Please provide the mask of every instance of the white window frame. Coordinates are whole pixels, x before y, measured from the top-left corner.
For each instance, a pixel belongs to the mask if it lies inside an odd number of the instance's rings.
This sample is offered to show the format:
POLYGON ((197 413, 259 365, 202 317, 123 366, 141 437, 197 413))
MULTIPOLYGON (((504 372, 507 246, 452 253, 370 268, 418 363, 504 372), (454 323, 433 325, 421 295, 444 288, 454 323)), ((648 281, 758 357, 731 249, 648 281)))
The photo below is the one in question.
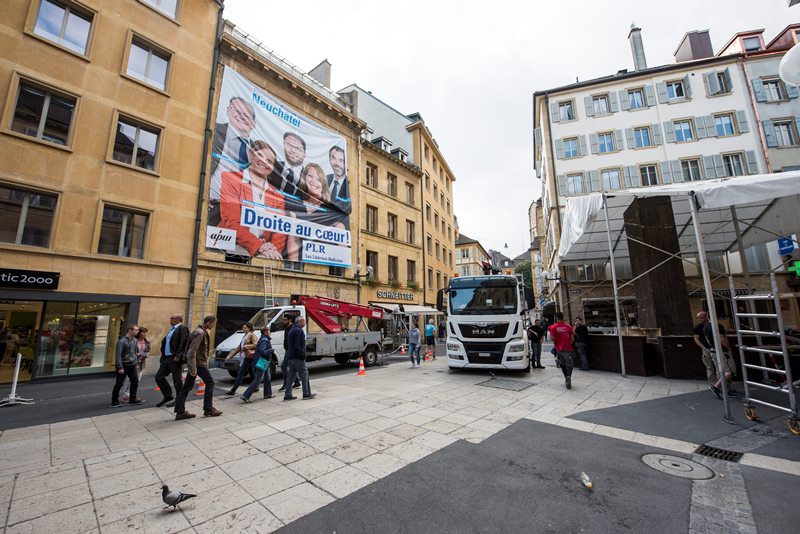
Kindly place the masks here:
POLYGON ((600 172, 601 183, 604 191, 612 191, 621 189, 624 187, 622 170, 618 168, 611 168, 607 169, 602 169, 600 172), (617 187, 611 187, 614 185, 612 181, 615 177, 611 174, 616 172, 616 179, 619 186, 617 187))
POLYGON ((680 160, 681 164, 681 172, 683 177, 683 181, 687 182, 692 181, 699 181, 703 179, 702 164, 699 158, 688 158, 680 160), (692 164, 696 164, 697 173, 695 178, 695 173, 692 164))
POLYGON ((641 164, 638 169, 641 186, 645 187, 650 186, 659 185, 658 169, 656 164, 641 164), (646 169, 653 169, 653 177, 654 179, 653 183, 649 183, 650 181, 649 177, 650 173, 647 173, 648 177, 649 178, 645 178, 645 174, 643 171, 646 169))
POLYGON ((635 148, 647 148, 653 146, 652 137, 651 131, 649 126, 642 126, 638 127, 634 127, 633 131, 635 143, 635 148), (645 134, 647 143, 644 145, 644 136, 640 135, 641 131, 645 134))
POLYGON ((695 140, 694 129, 694 125, 692 119, 681 119, 673 121, 673 125, 675 133, 675 143, 681 143, 690 142, 695 140), (689 136, 687 139, 685 136, 685 131, 679 126, 688 125, 689 136), (679 130, 680 132, 680 136, 684 139, 679 139, 679 130))
POLYGON ((647 107, 647 103, 646 99, 645 90, 642 88, 634 88, 627 91, 630 110, 643 109, 647 107), (641 96, 641 105, 637 106, 633 105, 634 100, 632 96, 637 93, 641 96))
POLYGON ((600 95, 594 95, 592 98, 592 108, 595 116, 603 116, 611 114, 610 103, 610 99, 608 94, 604 94, 600 95), (605 110, 599 109, 601 101, 605 103, 605 110))
POLYGON ((727 177, 739 176, 743 176, 747 174, 747 169, 744 155, 740 152, 735 153, 722 154, 723 163, 727 177), (734 157, 738 162, 738 173, 734 166, 734 157))
POLYGON ((572 159, 580 157, 580 149, 578 140, 577 136, 563 139, 563 143, 564 159, 572 159), (574 151, 567 147, 569 147, 574 144, 574 151))
POLYGON ((614 152, 616 151, 615 140, 615 132, 603 132, 597 134, 597 147, 598 153, 603 154, 614 152), (610 145, 610 149, 606 150, 602 149, 608 145, 605 143, 602 140, 604 136, 608 136, 611 142, 610 145))
POLYGON ((558 103, 558 107, 559 121, 562 122, 568 121, 575 120, 575 109, 574 100, 566 100, 558 103))
POLYGON ((684 84, 684 80, 672 80, 665 83, 668 101, 675 101, 685 99, 687 98, 686 93, 686 89, 684 84), (680 91, 677 91, 679 87, 680 91), (677 93, 680 92, 680 95, 677 93))

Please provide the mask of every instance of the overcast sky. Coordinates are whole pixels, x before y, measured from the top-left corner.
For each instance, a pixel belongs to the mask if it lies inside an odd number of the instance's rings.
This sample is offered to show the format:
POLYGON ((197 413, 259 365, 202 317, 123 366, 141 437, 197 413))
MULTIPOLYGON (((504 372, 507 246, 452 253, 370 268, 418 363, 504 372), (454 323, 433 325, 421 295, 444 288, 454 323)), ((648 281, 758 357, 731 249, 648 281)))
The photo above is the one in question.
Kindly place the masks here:
POLYGON ((252 0, 225 0, 225 17, 306 72, 327 58, 332 65, 332 89, 338 90, 354 82, 404 113, 421 112, 455 175, 454 206, 461 232, 513 258, 528 247, 527 206, 541 194, 532 165, 532 92, 610 74, 624 68, 633 69, 627 34, 632 21, 641 27, 649 67, 675 62, 672 55, 684 32, 709 28, 715 53, 736 32, 764 27, 767 42, 789 23, 800 22, 800 6, 787 8, 788 0, 613 0, 605 2, 594 0, 496 0, 490 3, 467 0, 406 0, 400 3, 363 0, 269 2, 252 0))

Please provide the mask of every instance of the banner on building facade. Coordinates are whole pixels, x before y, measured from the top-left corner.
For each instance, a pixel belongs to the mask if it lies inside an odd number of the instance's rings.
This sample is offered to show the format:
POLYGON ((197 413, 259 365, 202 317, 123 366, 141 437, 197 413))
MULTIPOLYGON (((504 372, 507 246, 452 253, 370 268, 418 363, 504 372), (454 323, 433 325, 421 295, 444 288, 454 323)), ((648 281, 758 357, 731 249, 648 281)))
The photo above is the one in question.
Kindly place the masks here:
POLYGON ((210 176, 208 225, 235 232, 233 250, 225 249, 228 254, 349 267, 352 261, 349 219, 351 208, 346 159, 347 147, 344 137, 322 127, 275 98, 229 67, 224 67, 213 141, 210 176))

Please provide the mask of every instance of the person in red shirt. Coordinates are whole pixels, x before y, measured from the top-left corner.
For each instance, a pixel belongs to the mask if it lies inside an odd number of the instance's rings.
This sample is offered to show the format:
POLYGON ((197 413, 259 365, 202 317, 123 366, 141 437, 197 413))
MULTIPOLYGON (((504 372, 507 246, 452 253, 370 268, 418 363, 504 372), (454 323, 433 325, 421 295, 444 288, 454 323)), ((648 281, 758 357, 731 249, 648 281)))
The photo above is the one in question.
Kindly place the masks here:
POLYGON ((575 338, 573 328, 564 321, 563 313, 557 312, 555 315, 556 322, 548 328, 549 333, 554 345, 556 352, 556 358, 565 378, 565 385, 567 389, 571 389, 571 376, 573 368, 573 343, 575 338))

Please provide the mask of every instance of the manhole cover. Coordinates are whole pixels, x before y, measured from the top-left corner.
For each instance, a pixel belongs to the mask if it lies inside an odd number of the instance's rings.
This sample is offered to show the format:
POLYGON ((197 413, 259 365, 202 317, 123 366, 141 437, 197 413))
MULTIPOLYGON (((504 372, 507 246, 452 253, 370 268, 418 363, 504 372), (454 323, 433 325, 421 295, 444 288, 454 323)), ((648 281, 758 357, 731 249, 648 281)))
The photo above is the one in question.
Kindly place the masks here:
POLYGON ((521 391, 534 385, 535 383, 516 380, 497 378, 492 378, 492 379, 476 384, 482 386, 515 391, 521 391))
POLYGON ((713 471, 707 467, 699 463, 679 457, 675 456, 660 454, 647 454, 642 456, 643 463, 658 471, 671 475, 686 479, 699 480, 709 479, 715 476, 713 471))

